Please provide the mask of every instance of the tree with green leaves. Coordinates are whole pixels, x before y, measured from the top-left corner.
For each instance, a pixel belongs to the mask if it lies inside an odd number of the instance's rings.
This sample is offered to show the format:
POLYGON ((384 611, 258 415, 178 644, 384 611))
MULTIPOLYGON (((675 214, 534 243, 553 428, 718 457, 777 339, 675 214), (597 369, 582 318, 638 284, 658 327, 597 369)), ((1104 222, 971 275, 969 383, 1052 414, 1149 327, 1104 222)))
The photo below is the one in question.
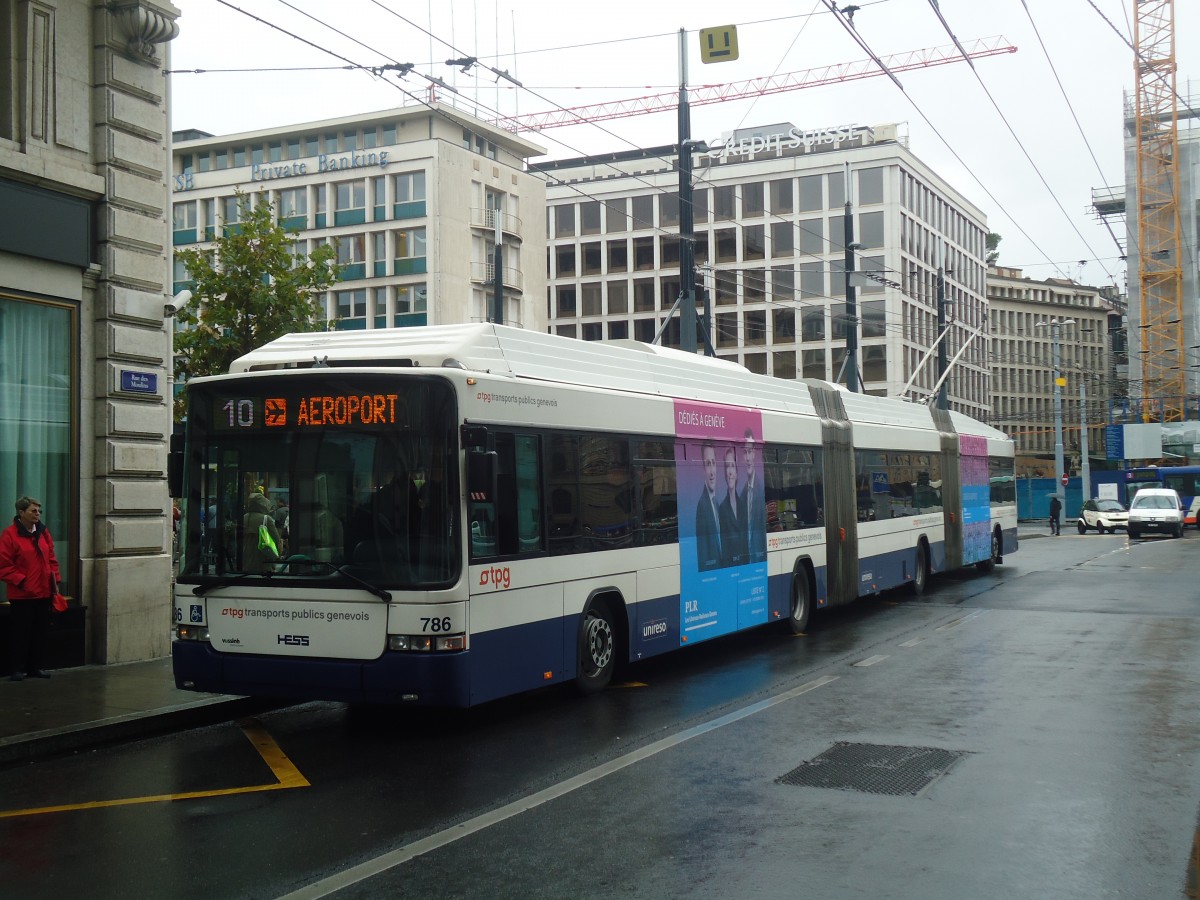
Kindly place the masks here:
POLYGON ((987 252, 986 259, 986 264, 990 266, 996 265, 999 255, 998 246, 1003 237, 997 233, 989 232, 986 237, 986 248, 987 252))
MULTIPOLYGON (((180 325, 174 340, 176 374, 181 380, 226 372, 235 359, 286 333, 319 331, 329 328, 319 294, 334 283, 339 273, 335 244, 323 244, 308 255, 294 253, 295 229, 285 229, 276 221, 272 204, 263 200, 254 206, 244 193, 237 191, 238 222, 222 222, 211 249, 189 249, 177 251, 191 281, 192 298, 175 317, 180 325)), ((184 411, 176 408, 178 418, 184 411)))

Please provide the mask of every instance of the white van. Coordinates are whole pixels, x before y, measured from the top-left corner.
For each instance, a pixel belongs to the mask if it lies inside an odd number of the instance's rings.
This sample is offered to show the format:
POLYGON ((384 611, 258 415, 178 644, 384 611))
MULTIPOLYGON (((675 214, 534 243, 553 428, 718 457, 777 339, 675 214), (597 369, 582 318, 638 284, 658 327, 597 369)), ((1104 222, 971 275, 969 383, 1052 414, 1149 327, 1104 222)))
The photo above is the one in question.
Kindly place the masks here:
POLYGON ((1184 517, 1185 513, 1180 497, 1174 489, 1166 488, 1141 488, 1134 497, 1128 510, 1127 529, 1130 539, 1136 538, 1147 532, 1168 533, 1177 539, 1183 536, 1184 517))

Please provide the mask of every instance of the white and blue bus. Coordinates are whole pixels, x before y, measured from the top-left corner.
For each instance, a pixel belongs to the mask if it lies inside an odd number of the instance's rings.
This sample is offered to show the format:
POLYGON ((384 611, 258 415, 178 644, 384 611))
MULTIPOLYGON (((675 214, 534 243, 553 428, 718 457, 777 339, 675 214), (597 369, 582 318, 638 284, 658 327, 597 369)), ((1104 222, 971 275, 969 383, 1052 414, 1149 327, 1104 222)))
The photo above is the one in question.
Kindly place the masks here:
POLYGON ((822 381, 789 381, 756 375, 737 365, 634 342, 592 343, 500 326, 472 325, 285 336, 237 360, 229 374, 189 382, 187 427, 172 444, 170 481, 186 512, 175 594, 174 674, 179 688, 232 694, 464 707, 549 684, 574 680, 585 693, 605 688, 616 666, 770 622, 802 632, 812 612, 901 586, 924 592, 930 575, 968 565, 989 569, 1018 548, 1013 443, 1002 433, 969 417, 909 402, 852 393, 822 381))

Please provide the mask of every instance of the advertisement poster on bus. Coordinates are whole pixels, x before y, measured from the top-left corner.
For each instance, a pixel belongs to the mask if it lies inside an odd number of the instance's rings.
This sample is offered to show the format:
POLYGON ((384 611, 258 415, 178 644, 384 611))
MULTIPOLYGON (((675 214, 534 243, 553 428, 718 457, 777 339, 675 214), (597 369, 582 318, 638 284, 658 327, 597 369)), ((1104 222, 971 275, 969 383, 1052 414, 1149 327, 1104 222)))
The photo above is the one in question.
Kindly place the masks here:
POLYGON ((962 435, 960 439, 962 521, 963 529, 963 564, 988 560, 991 556, 991 542, 990 526, 991 514, 990 491, 990 474, 986 438, 962 435))
POLYGON ((761 414, 757 410, 676 400, 676 455, 680 545, 680 644, 704 640, 767 621, 766 515, 763 471, 761 414))

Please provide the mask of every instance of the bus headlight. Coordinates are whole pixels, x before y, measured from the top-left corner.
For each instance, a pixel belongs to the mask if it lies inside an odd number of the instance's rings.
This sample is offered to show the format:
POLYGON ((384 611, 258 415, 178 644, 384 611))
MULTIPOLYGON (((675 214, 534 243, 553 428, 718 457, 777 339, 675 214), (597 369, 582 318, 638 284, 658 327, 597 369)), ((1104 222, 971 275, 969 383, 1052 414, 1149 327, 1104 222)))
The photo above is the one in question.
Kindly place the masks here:
POLYGON ((182 641, 197 641, 206 642, 210 640, 209 631, 207 627, 191 625, 178 625, 176 629, 176 639, 182 641))
POLYGON ((465 635, 460 634, 434 637, 429 635, 388 635, 388 648, 393 651, 406 652, 444 652, 461 651, 465 649, 465 635))

